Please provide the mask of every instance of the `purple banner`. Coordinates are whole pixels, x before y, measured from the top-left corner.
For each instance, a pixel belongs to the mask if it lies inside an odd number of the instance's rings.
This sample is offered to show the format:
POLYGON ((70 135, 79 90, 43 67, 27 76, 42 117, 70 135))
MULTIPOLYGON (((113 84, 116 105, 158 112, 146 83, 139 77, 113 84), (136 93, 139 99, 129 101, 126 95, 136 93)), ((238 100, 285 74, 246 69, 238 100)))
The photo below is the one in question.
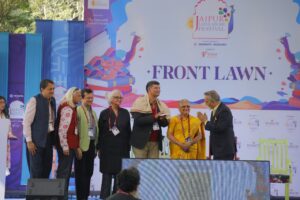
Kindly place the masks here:
POLYGON ((12 125, 12 130, 13 134, 17 136, 19 140, 10 141, 10 145, 11 157, 11 162, 10 175, 6 179, 6 189, 11 190, 16 190, 21 189, 20 182, 22 163, 22 157, 23 129, 22 122, 24 110, 24 82, 25 66, 26 44, 26 35, 9 35, 9 53, 8 90, 8 102, 10 110, 10 114, 12 125))

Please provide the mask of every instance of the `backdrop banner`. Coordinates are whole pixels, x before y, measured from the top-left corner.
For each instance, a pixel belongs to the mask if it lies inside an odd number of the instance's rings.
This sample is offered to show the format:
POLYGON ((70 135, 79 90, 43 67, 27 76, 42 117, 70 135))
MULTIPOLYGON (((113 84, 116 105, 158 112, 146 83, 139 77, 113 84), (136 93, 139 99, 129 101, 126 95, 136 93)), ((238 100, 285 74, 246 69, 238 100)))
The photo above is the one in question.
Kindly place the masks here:
MULTIPOLYGON (((289 142, 289 157, 292 161, 293 179, 290 189, 290 196, 300 196, 300 162, 299 155, 300 127, 300 53, 299 45, 300 41, 299 17, 300 13, 299 1, 279 1, 275 2, 271 0, 238 1, 230 0, 194 0, 190 1, 172 0, 161 1, 157 0, 85 0, 85 23, 87 36, 85 46, 85 74, 87 86, 95 90, 96 97, 93 105, 99 112, 108 106, 105 96, 106 92, 115 89, 121 90, 124 96, 122 106, 127 108, 131 107, 134 100, 139 96, 145 94, 145 86, 148 81, 153 80, 159 81, 161 85, 161 93, 160 97, 172 110, 172 115, 178 114, 178 100, 185 98, 190 101, 194 116, 198 110, 210 114, 203 100, 203 92, 213 89, 220 93, 223 102, 227 104, 233 111, 235 133, 238 138, 238 149, 241 159, 254 160, 258 158, 258 142, 260 138, 286 138, 289 142)), ((284 184, 271 184, 271 194, 284 196, 284 184)), ((207 138, 210 132, 206 132, 207 138)))

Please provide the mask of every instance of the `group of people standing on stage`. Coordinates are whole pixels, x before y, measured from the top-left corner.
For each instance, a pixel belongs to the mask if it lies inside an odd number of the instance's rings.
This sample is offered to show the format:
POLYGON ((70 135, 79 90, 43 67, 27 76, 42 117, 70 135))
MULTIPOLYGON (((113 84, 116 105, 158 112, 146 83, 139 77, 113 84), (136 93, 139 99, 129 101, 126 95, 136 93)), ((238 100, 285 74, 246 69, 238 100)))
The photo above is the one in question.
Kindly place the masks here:
MULTIPOLYGON (((233 159, 235 151, 233 126, 231 111, 225 104, 221 103, 219 95, 214 91, 209 91, 204 94, 205 103, 213 111, 209 121, 206 114, 198 113, 197 117, 190 115, 190 102, 186 99, 180 100, 178 105, 179 115, 171 117, 169 109, 166 104, 158 99, 160 92, 160 83, 156 81, 149 81, 146 86, 146 94, 136 99, 130 111, 121 107, 123 95, 119 90, 112 90, 107 97, 110 106, 100 113, 99 119, 92 108, 93 100, 93 91, 89 89, 70 88, 62 99, 56 113, 56 102, 54 96, 54 84, 52 80, 45 79, 40 82, 40 93, 30 99, 26 107, 24 119, 24 135, 27 147, 27 158, 31 178, 48 178, 52 167, 53 145, 57 148, 58 156, 57 178, 65 178, 65 188, 68 192, 69 179, 71 174, 73 161, 75 163, 76 199, 88 199, 90 188, 90 181, 93 173, 94 159, 98 153, 100 160, 100 171, 103 175, 101 189, 100 198, 105 199, 113 193, 124 192, 117 185, 116 176, 121 170, 122 158, 130 158, 131 145, 135 158, 159 158, 159 153, 162 149, 162 127, 168 127, 167 136, 170 142, 170 158, 175 159, 205 159, 205 140, 204 129, 210 130, 210 153, 216 159, 233 159), (130 123, 132 117, 134 121, 132 129, 130 123), (110 187, 114 179, 113 189, 110 187)), ((67 192, 65 197, 67 200, 67 192)))

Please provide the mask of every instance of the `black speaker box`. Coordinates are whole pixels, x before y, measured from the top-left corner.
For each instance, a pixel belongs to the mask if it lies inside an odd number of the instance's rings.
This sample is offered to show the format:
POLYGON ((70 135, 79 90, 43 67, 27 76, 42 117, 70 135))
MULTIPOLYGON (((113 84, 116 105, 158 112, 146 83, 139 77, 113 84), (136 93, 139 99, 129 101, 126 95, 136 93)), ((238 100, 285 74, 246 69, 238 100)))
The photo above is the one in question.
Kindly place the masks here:
POLYGON ((26 200, 63 200, 65 192, 66 192, 65 189, 64 184, 65 186, 65 180, 63 179, 28 179, 26 194, 26 200))

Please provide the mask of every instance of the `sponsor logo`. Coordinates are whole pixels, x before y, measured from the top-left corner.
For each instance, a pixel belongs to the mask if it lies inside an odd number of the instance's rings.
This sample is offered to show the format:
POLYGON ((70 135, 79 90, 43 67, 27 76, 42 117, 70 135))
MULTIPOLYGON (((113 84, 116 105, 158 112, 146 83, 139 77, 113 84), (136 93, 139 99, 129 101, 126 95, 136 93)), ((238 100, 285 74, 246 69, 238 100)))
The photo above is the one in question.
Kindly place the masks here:
POLYGON ((9 94, 9 98, 23 98, 24 96, 25 95, 19 94, 9 94))
POLYGON ((299 148, 299 144, 298 144, 291 142, 290 142, 288 146, 290 150, 291 149, 298 149, 299 148))
POLYGON ((242 121, 236 118, 233 118, 233 124, 236 125, 241 125, 242 123, 242 121))
POLYGON ((271 120, 265 122, 266 127, 274 127, 279 126, 279 122, 275 120, 271 119, 271 120))
POLYGON ((204 58, 215 58, 219 55, 218 54, 217 52, 211 52, 207 50, 201 52, 201 57, 204 58))
POLYGON ((88 0, 88 9, 109 9, 109 0, 88 0))
POLYGON ((285 124, 286 128, 290 131, 296 130, 298 126, 297 125, 297 121, 295 116, 287 116, 285 124))
POLYGON ((248 125, 251 130, 257 130, 260 126, 260 122, 258 118, 254 115, 251 115, 249 116, 248 125))
POLYGON ((247 147, 250 148, 258 148, 259 147, 259 143, 255 142, 257 141, 252 141, 252 142, 247 144, 247 147))
POLYGON ((16 101, 12 101, 9 106, 10 118, 13 119, 19 119, 23 118, 24 114, 24 103, 18 100, 14 100, 16 101))

